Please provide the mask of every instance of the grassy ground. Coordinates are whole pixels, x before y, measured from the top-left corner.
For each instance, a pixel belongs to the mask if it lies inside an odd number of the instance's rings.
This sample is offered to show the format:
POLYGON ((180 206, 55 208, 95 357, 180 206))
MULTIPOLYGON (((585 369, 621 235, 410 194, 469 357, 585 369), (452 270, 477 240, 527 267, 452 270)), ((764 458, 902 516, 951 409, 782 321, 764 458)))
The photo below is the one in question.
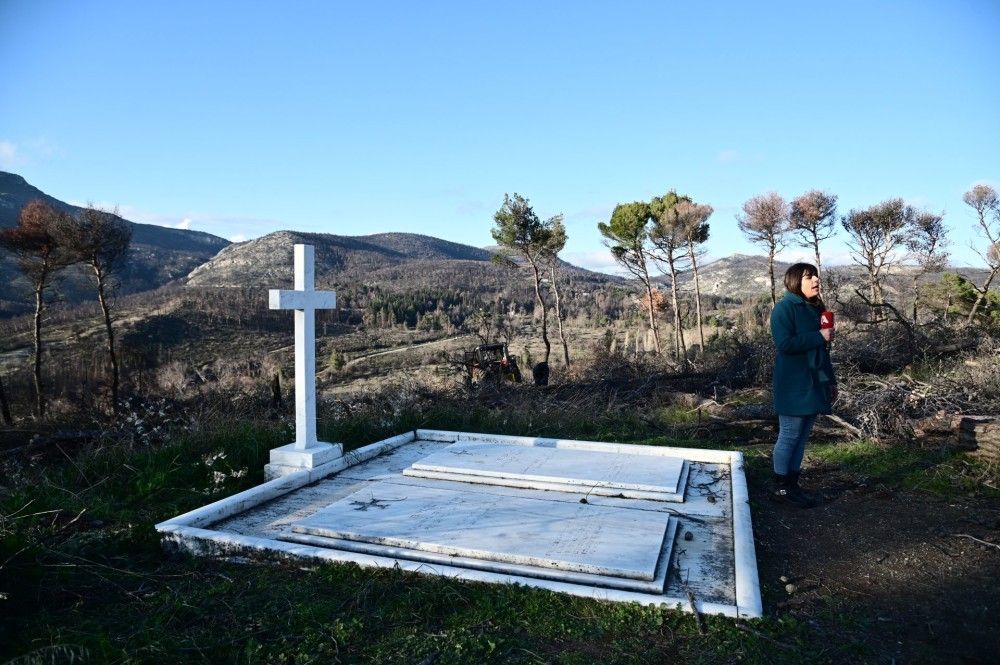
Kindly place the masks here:
MULTIPOLYGON (((669 445, 742 448, 748 455, 755 525, 763 535, 758 547, 765 598, 766 618, 741 622, 709 616, 703 636, 692 617, 669 608, 603 603, 533 589, 462 583, 390 570, 363 570, 351 565, 298 566, 169 558, 161 552, 152 524, 260 482, 268 449, 286 442, 290 434, 287 416, 259 411, 256 418, 218 414, 207 405, 196 427, 169 405, 135 410, 135 421, 99 442, 76 449, 45 448, 29 460, 7 461, 0 505, 0 657, 19 662, 449 663, 848 662, 886 662, 876 611, 842 594, 831 593, 807 609, 791 606, 774 573, 780 566, 784 515, 759 502, 768 476, 767 448, 765 432, 705 431, 686 408, 660 408, 655 390, 644 397, 577 394, 541 397, 530 389, 446 400, 403 386, 327 423, 323 436, 360 445, 415 427, 572 437, 669 445), (169 422, 169 436, 153 429, 169 422)), ((996 508, 998 495, 981 481, 996 485, 996 471, 955 453, 832 441, 812 447, 809 463, 848 483, 875 484, 914 496, 960 496, 996 508)), ((947 663, 947 650, 926 659, 947 663)))

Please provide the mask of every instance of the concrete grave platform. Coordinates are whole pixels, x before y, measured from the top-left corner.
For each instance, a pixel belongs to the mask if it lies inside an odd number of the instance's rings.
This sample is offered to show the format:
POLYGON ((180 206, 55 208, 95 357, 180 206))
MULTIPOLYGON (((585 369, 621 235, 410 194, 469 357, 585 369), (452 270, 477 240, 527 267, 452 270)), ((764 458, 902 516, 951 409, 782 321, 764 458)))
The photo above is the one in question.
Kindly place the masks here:
POLYGON ((254 555, 390 567, 472 581, 521 584, 605 600, 664 604, 688 609, 687 592, 693 593, 699 611, 733 616, 760 617, 761 605, 742 456, 732 452, 423 430, 417 430, 351 452, 314 468, 296 472, 156 525, 166 547, 201 555, 228 557, 254 555), (451 476, 424 477, 412 471, 451 476), (615 493, 603 496, 596 488, 615 493))
POLYGON ((415 463, 402 473, 408 476, 527 488, 577 492, 584 491, 598 495, 682 502, 688 472, 687 463, 682 457, 648 457, 638 466, 634 454, 607 451, 569 450, 532 446, 460 441, 415 463))

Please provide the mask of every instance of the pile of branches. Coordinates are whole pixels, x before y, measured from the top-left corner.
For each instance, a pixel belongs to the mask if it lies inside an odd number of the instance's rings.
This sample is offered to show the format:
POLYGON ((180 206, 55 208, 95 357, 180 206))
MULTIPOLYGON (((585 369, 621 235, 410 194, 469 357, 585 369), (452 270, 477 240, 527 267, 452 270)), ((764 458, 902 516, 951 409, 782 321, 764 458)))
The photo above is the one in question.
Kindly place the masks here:
POLYGON ((976 349, 984 333, 981 328, 956 325, 938 317, 926 318, 918 323, 890 303, 874 303, 856 288, 853 297, 846 299, 835 297, 836 308, 843 321, 838 327, 839 343, 835 345, 835 363, 848 365, 858 371, 868 373, 886 373, 899 371, 915 362, 929 358, 946 357, 976 349))
POLYGON ((836 406, 837 412, 855 424, 861 434, 876 440, 912 440, 934 420, 950 421, 961 415, 990 415, 1000 413, 1000 340, 985 337, 974 350, 953 358, 925 363, 918 379, 909 367, 900 373, 886 376, 860 372, 848 365, 841 367, 839 376, 840 398, 836 406))

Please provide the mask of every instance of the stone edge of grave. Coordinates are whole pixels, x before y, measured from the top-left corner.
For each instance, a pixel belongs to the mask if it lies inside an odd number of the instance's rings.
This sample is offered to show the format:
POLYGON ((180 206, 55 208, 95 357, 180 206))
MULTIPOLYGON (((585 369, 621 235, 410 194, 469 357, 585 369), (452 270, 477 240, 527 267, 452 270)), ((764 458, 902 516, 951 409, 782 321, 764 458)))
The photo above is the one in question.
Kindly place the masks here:
POLYGON ((741 618, 760 618, 763 614, 743 456, 738 452, 685 448, 643 447, 627 444, 419 429, 380 441, 350 452, 329 463, 276 478, 250 489, 156 524, 163 545, 193 554, 232 555, 243 553, 271 554, 283 558, 302 558, 332 562, 352 562, 362 566, 384 567, 447 576, 464 580, 493 583, 513 583, 603 600, 649 604, 688 610, 688 600, 638 592, 584 587, 574 584, 441 565, 433 566, 424 563, 295 544, 259 537, 213 531, 202 527, 227 518, 417 440, 453 442, 462 440, 662 456, 681 456, 690 461, 727 464, 731 469, 735 588, 736 605, 695 601, 699 612, 741 618))
POLYGON ((656 577, 650 582, 620 578, 611 583, 610 578, 601 575, 582 573, 573 573, 557 569, 538 569, 523 573, 517 571, 528 570, 531 566, 472 559, 418 550, 409 552, 404 548, 376 545, 354 541, 341 541, 336 539, 292 533, 282 540, 295 543, 320 546, 328 549, 343 550, 384 557, 406 559, 416 554, 411 560, 437 566, 442 564, 463 569, 484 571, 511 576, 516 575, 542 580, 561 581, 577 585, 651 593, 654 586, 665 587, 673 553, 673 542, 679 529, 679 520, 671 515, 666 530, 666 536, 657 562, 656 577), (508 565, 512 572, 502 572, 497 569, 508 565))

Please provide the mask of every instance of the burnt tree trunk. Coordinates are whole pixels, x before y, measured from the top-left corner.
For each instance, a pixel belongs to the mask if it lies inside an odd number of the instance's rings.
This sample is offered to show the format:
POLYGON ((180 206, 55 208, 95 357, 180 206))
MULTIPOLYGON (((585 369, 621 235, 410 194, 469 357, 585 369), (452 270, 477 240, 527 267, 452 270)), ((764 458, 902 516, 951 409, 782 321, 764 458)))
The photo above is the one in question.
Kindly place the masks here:
POLYGON ((814 227, 812 235, 812 243, 814 251, 815 259, 815 264, 817 271, 818 275, 822 276, 821 268, 820 247, 820 243, 818 235, 814 227))
POLYGON ((114 334, 110 310, 105 290, 106 275, 96 266, 94 267, 99 301, 102 309, 107 336, 107 345, 112 372, 111 398, 112 402, 112 410, 117 413, 118 409, 119 397, 120 370, 114 342, 114 334))
POLYGON ((647 276, 644 282, 647 292, 647 308, 651 330, 653 331, 654 341, 655 348, 657 355, 661 354, 661 348, 655 316, 655 308, 651 284, 647 276))
POLYGON ((776 247, 772 244, 770 247, 768 259, 768 265, 772 307, 775 307, 777 301, 776 296, 774 268, 774 259, 776 247))
POLYGON ((556 281, 555 263, 550 265, 550 274, 554 296, 555 313, 557 317, 558 327, 559 334, 564 353, 564 359, 566 367, 570 367, 570 359, 568 349, 568 344, 564 333, 563 318, 561 311, 560 295, 556 281))
POLYGON ((673 256, 669 256, 668 261, 671 277, 671 290, 674 325, 675 329, 675 357, 686 362, 687 357, 685 340, 683 334, 683 325, 679 310, 679 304, 677 294, 677 273, 673 256))
POLYGON ((692 266, 694 280, 696 299, 696 317, 701 348, 701 353, 704 353, 705 343, 703 328, 702 309, 700 295, 700 282, 695 253, 693 244, 688 243, 688 251, 692 266))
POLYGON ((545 357, 544 361, 547 366, 550 355, 551 347, 547 332, 547 309, 541 293, 541 276, 537 265, 533 260, 531 264, 533 270, 536 299, 542 312, 542 336, 545 347, 545 357))
POLYGON ((33 332, 34 355, 33 362, 33 376, 36 400, 35 413, 38 418, 43 418, 45 414, 45 400, 41 372, 42 341, 41 336, 41 320, 44 303, 43 288, 35 288, 35 306, 33 332))
POLYGON ((9 405, 3 383, 2 378, 0 378, 0 413, 2 416, 4 424, 9 426, 13 424, 13 421, 9 405))

